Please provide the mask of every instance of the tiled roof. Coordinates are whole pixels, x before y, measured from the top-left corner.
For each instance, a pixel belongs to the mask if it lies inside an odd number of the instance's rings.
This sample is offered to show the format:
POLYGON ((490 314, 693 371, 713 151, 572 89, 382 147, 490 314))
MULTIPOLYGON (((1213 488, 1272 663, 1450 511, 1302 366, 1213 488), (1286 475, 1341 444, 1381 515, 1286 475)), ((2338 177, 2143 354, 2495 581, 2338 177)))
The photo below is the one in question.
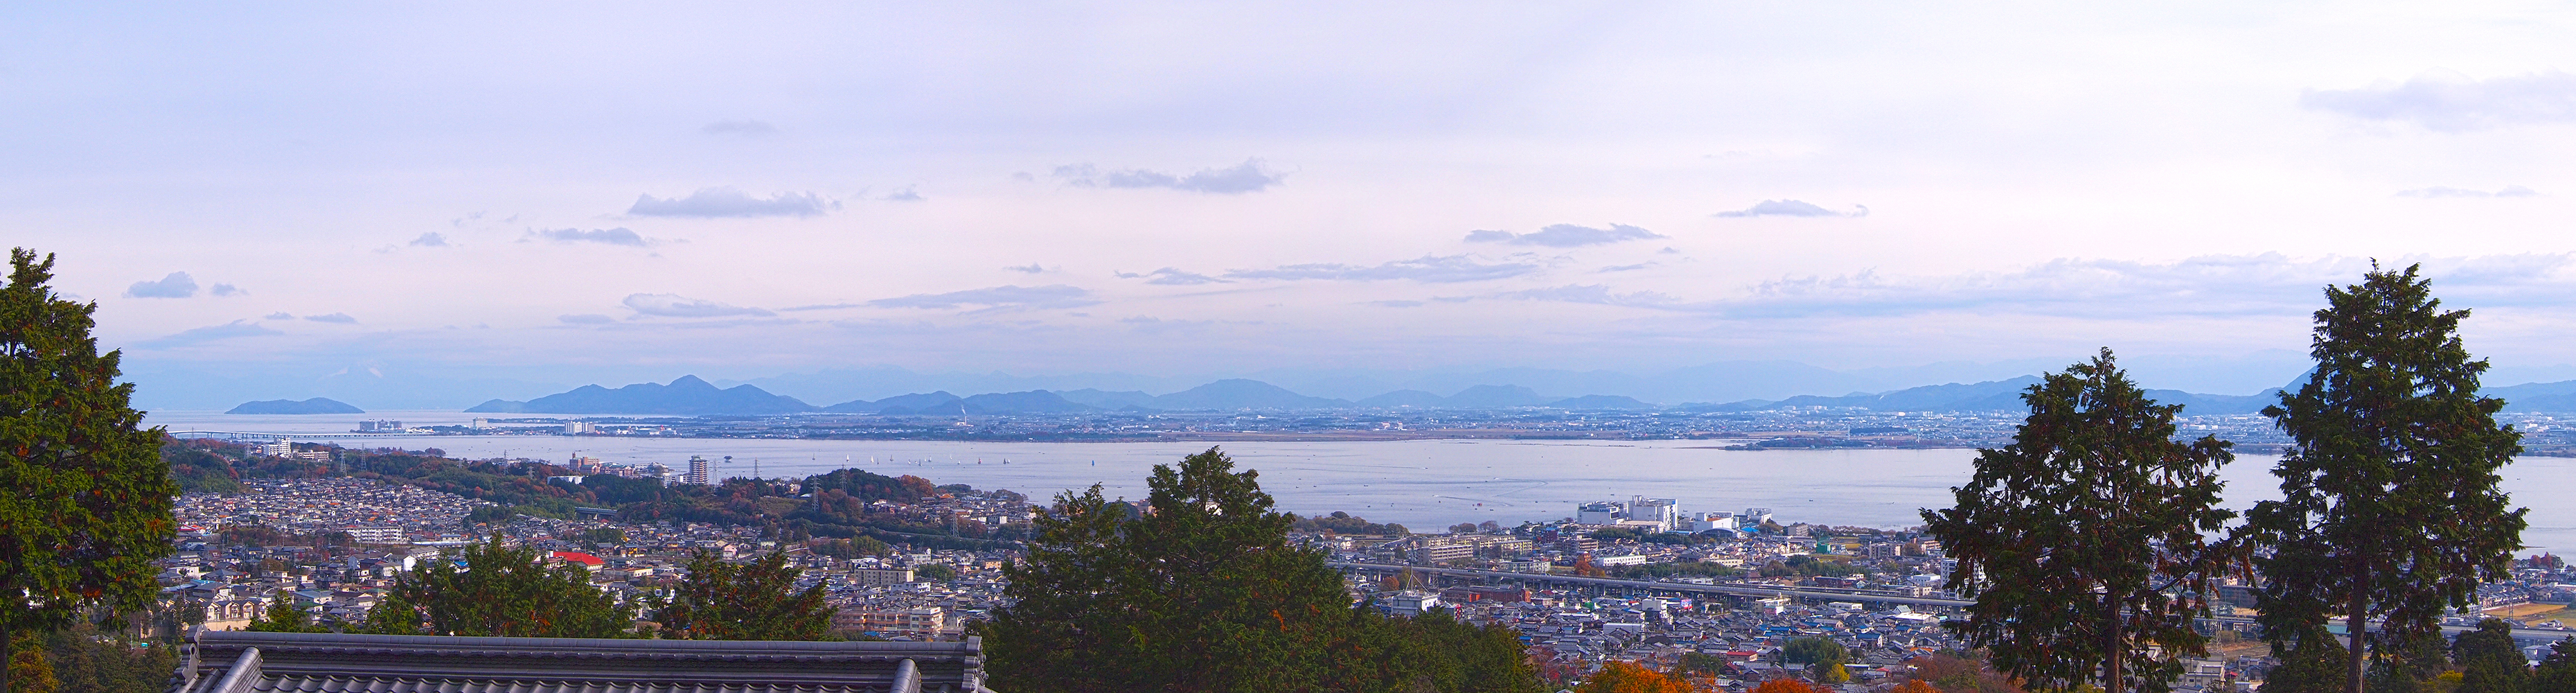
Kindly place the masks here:
POLYGON ((963 642, 858 642, 724 641, 457 637, 205 631, 197 633, 171 693, 974 693, 984 690, 980 639, 963 642))

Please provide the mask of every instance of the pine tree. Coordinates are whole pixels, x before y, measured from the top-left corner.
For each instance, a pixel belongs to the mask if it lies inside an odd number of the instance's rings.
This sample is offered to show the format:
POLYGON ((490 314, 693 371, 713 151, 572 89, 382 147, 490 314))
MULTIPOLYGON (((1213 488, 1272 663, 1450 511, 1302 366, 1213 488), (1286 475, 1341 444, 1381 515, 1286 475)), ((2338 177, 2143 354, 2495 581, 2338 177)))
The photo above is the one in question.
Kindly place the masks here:
POLYGON ((2179 670, 2179 657, 2203 650, 2205 638, 2192 629, 2191 619, 2206 612, 2210 578, 2223 567, 2223 551, 2204 540, 2235 514, 2218 507, 2217 469, 2232 459, 2228 443, 2208 437, 2189 443, 2174 440, 2179 405, 2157 405, 2119 370, 2109 349, 2090 361, 2047 376, 2022 395, 2031 412, 2005 448, 1980 451, 1971 483, 1953 489, 1957 504, 1951 509, 1921 512, 1929 530, 1959 562, 1949 584, 1976 600, 1965 620, 1950 625, 1987 650, 1997 668, 2049 687, 2068 687, 2098 676, 2103 688, 2118 693, 2131 681, 2160 692, 2179 670))
POLYGON ((833 610, 825 600, 824 584, 818 583, 800 592, 792 590, 799 571, 787 565, 786 553, 776 551, 753 563, 738 565, 727 563, 711 552, 701 551, 690 562, 687 575, 674 595, 655 609, 653 617, 670 637, 709 640, 818 640, 831 629, 833 610))
MULTIPOLYGON (((141 427, 142 413, 129 406, 134 385, 117 383, 121 352, 99 353, 91 332, 96 305, 61 299, 47 286, 55 258, 13 248, 9 284, 0 291, 0 643, 15 644, 26 631, 61 628, 92 606, 131 614, 148 608, 156 590, 154 560, 167 553, 175 524, 171 512, 176 490, 157 452, 163 433, 141 427)), ((10 690, 7 673, 17 666, 0 667, 0 691, 10 690)))
POLYGON ((2328 307, 2316 312, 2311 354, 2318 364, 2306 383, 2265 411, 2294 441, 2273 472, 2281 481, 2284 500, 2257 503, 2240 538, 2263 549, 2254 562, 2265 580, 2258 594, 2259 624, 2278 647, 2285 638, 2316 631, 2330 618, 2342 617, 2351 633, 2365 633, 2371 621, 2381 621, 2379 636, 2356 638, 2345 654, 2344 691, 2363 693, 2368 659, 2402 657, 2404 645, 2436 631, 2444 610, 2470 606, 2479 583, 2503 576, 2525 523, 2525 509, 2507 510, 2508 498, 2497 487, 2497 470, 2521 451, 2518 432, 2493 420, 2505 402, 2477 394, 2486 361, 2471 359, 2456 331, 2469 310, 2443 311, 2415 266, 2389 272, 2374 267, 2360 284, 2327 288, 2328 307))

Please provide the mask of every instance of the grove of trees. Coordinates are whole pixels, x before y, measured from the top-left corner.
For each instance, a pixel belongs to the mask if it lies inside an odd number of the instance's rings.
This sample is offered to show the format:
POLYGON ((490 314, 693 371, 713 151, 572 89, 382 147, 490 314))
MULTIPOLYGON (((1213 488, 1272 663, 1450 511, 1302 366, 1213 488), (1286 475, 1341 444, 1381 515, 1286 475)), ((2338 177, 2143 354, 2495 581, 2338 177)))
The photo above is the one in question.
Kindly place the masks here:
POLYGON ((2241 527, 2226 527, 2233 514, 2217 507, 2217 469, 2231 459, 2227 442, 2177 440, 2173 421, 2181 407, 2155 404, 2117 369, 2109 351, 2032 386, 2022 397, 2032 410, 2008 447, 1981 451, 1971 484, 1957 488, 1954 508, 1923 512, 1929 531, 1959 563, 1950 584, 1978 601, 1954 627, 1989 653, 1995 666, 2040 688, 2062 689, 2093 680, 2112 693, 2134 686, 2160 691, 2174 672, 2175 658, 2205 651, 2190 619, 2206 615, 2212 578, 2233 564, 2259 572, 2258 625, 2283 660, 2267 689, 2289 693, 2412 690, 2415 683, 2457 663, 2462 691, 2522 690, 2522 657, 2486 629, 2463 637, 2446 656, 2438 625, 2446 610, 2472 607, 2478 584, 2503 576, 2526 522, 2497 486, 2497 470, 2520 452, 2519 433, 2493 419, 2504 402, 2477 394, 2486 362, 2471 358, 2456 331, 2467 310, 2442 311, 2416 266, 2393 271, 2375 267, 2357 284, 2326 288, 2327 307, 2316 312, 2308 380, 2263 412, 2294 441, 2274 469, 2284 498, 2255 504, 2241 527), (2347 648, 2326 627, 2337 617, 2355 637, 2347 648))
POLYGON ((1356 608, 1321 552, 1287 543, 1292 518, 1276 511, 1252 471, 1234 472, 1229 458, 1213 447, 1173 465, 1158 465, 1149 478, 1148 512, 1132 516, 1093 487, 1082 494, 1061 493, 1039 524, 1026 561, 1005 568, 1013 602, 982 627, 998 690, 1215 692, 1226 691, 1428 690, 1450 692, 1536 691, 1541 685, 1514 632, 1496 626, 1478 627, 1451 620, 1441 611, 1413 619, 1384 618, 1365 606, 1356 608))

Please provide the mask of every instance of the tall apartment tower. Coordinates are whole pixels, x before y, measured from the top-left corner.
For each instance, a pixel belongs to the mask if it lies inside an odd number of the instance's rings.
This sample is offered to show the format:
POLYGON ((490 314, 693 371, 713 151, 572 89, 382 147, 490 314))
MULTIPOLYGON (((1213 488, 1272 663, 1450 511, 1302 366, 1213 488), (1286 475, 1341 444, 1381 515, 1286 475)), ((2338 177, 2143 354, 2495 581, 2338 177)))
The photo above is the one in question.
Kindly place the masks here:
POLYGON ((683 479, 684 483, 704 485, 711 483, 713 462, 694 454, 689 460, 689 467, 683 479))

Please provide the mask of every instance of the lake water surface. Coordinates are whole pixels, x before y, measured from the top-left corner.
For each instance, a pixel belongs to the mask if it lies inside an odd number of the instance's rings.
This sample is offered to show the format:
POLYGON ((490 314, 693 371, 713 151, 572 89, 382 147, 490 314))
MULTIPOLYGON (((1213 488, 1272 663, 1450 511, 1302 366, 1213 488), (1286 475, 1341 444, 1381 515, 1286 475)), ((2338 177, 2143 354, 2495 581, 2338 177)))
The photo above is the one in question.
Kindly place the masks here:
MULTIPOLYGON (((1950 487, 1966 482, 1972 471, 1973 449, 1722 451, 1709 441, 1416 440, 1412 441, 1218 443, 1242 469, 1258 470, 1261 485, 1287 511, 1313 515, 1339 511, 1422 530, 1490 519, 1505 524, 1570 517, 1577 503, 1642 496, 1678 499, 1684 511, 1772 508, 1780 521, 1894 527, 1920 524, 1918 508, 1950 506, 1950 487)), ((915 474, 939 483, 1014 490, 1038 498, 1099 483, 1109 496, 1142 499, 1149 469, 1210 447, 1209 443, 1050 443, 515 436, 420 436, 332 441, 352 447, 438 448, 462 458, 517 457, 564 460, 578 453, 618 464, 662 463, 683 470, 690 455, 734 459, 717 470, 724 476, 797 476, 853 466, 884 474, 915 474)), ((2576 548, 2576 509, 2565 501, 2576 488, 2576 458, 2526 457, 2503 469, 2503 486, 2529 513, 2528 552, 2576 548)), ((154 414, 147 423, 183 430, 337 433, 351 430, 359 419, 396 418, 413 425, 465 423, 473 416, 450 411, 333 416, 231 416, 201 412, 154 414)), ((2228 506, 2241 508, 2277 494, 2269 456, 2244 455, 2224 470, 2228 506)))

